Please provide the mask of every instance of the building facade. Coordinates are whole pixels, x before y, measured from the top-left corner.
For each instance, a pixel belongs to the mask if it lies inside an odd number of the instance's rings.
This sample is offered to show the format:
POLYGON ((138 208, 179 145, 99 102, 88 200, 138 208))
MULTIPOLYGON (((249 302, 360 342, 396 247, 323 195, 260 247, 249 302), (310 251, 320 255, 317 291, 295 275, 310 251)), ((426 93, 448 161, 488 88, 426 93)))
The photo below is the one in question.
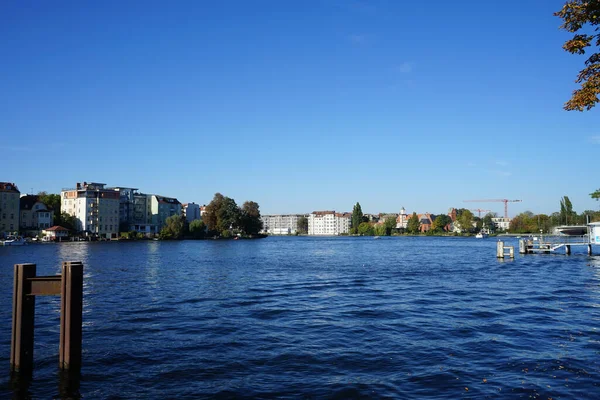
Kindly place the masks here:
POLYGON ((151 222, 156 228, 158 233, 165 226, 167 218, 174 215, 181 215, 181 203, 176 198, 172 198, 156 195, 149 195, 149 202, 151 217, 151 222))
POLYGON ((498 229, 507 230, 509 230, 510 226, 510 224, 511 218, 498 217, 496 218, 492 218, 492 222, 495 224, 498 229))
POLYGON ((106 188, 103 183, 84 182, 78 183, 75 189, 63 189, 61 192, 61 210, 76 218, 77 230, 103 238, 117 238, 119 229, 120 192, 110 188, 106 188))
POLYGON ((200 214, 201 210, 199 205, 192 202, 193 203, 186 203, 182 205, 182 214, 186 219, 187 222, 190 223, 195 220, 197 220, 201 219, 201 215, 200 214))
POLYGON ((20 202, 20 192, 14 183, 4 182, 0 182, 0 236, 3 236, 11 232, 16 232, 19 228, 20 202))
POLYGON ((308 216, 301 214, 286 214, 284 215, 262 215, 261 217, 263 224, 263 232, 273 235, 285 235, 296 234, 298 230, 298 222, 300 218, 308 216))
POLYGON ((337 235, 349 233, 351 222, 351 213, 337 213, 334 211, 316 211, 308 215, 308 235, 337 235))
POLYGON ((39 200, 39 196, 35 195, 25 195, 20 198, 20 226, 21 230, 40 230, 54 226, 53 223, 54 214, 52 210, 49 210, 47 206, 39 200))

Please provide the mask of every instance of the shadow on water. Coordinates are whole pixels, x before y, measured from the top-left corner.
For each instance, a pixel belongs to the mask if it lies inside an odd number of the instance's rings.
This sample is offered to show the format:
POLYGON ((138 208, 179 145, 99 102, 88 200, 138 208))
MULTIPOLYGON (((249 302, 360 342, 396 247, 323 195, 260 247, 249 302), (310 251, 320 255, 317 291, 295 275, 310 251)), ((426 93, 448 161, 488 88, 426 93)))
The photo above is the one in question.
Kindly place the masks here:
MULTIPOLYGON (((53 398, 58 398, 64 400, 76 400, 81 399, 80 389, 81 375, 80 371, 62 370, 57 373, 58 383, 58 396, 53 396, 53 398)), ((12 392, 12 400, 27 400, 35 398, 37 396, 32 396, 30 389, 31 385, 34 383, 33 374, 30 372, 12 372, 10 376, 10 389, 12 392)))

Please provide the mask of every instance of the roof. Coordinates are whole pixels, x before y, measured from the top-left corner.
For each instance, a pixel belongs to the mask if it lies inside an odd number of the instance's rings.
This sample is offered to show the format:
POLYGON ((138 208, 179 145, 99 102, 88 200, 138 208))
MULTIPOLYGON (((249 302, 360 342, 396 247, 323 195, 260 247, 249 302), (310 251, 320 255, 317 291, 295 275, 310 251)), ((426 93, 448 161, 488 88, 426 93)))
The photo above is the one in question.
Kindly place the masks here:
POLYGON ((23 210, 31 210, 33 207, 35 203, 39 201, 39 196, 35 195, 25 195, 20 198, 20 209, 23 210))
POLYGON ((164 203, 175 204, 181 204, 176 198, 172 198, 156 195, 155 196, 158 202, 164 203))
POLYGON ((20 193, 20 192, 17 187, 14 183, 6 182, 0 182, 0 191, 5 191, 9 192, 20 193))
POLYGON ((68 229, 61 226, 55 225, 55 226, 45 229, 45 231, 68 231, 68 229))
POLYGON ((335 214, 335 211, 313 211, 312 214, 318 215, 322 215, 335 214))

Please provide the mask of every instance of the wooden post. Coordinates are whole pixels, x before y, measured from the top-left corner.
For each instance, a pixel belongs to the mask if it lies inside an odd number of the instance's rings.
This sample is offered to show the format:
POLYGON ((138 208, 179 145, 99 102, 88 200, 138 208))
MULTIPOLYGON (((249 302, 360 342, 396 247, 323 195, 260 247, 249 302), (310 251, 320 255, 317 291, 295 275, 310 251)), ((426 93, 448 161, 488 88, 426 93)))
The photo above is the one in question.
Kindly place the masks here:
POLYGON ((34 327, 35 303, 35 297, 27 295, 31 289, 31 282, 27 279, 36 276, 36 264, 15 264, 14 269, 13 310, 11 348, 11 357, 10 362, 12 371, 21 372, 31 371, 33 367, 34 327))
POLYGON ((509 255, 511 259, 514 259, 514 246, 510 246, 509 249, 509 255))
POLYGON ((592 253, 592 246, 593 245, 589 244, 587 246, 587 251, 588 255, 590 255, 591 257, 592 253))
POLYGON ((504 258, 504 242, 499 240, 497 243, 497 258, 504 258))
POLYGON ((62 267, 61 302, 60 338, 59 353, 59 367, 62 369, 79 369, 81 365, 82 329, 82 308, 83 286, 83 266, 81 262, 63 262, 62 267))
POLYGON ((519 239, 519 253, 522 254, 527 254, 527 248, 526 241, 523 239, 519 239))
POLYGON ((565 253, 566 255, 570 255, 571 253, 571 246, 567 244, 565 246, 565 253))

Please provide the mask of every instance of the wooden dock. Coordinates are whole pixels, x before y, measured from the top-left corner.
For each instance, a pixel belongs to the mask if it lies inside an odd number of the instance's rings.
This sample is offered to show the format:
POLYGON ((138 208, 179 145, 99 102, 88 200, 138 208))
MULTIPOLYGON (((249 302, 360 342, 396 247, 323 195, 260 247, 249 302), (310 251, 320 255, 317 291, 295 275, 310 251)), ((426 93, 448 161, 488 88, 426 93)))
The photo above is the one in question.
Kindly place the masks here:
MULTIPOLYGON (((519 239, 519 254, 545 254, 556 253, 561 251, 570 256, 572 246, 586 246, 588 255, 592 255, 592 242, 589 235, 576 236, 550 235, 545 236, 542 235, 538 236, 519 239)), ((507 255, 514 259, 514 250, 513 246, 505 246, 503 241, 498 241, 497 248, 497 258, 505 258, 507 255), (508 249, 509 253, 505 253, 508 249)))

